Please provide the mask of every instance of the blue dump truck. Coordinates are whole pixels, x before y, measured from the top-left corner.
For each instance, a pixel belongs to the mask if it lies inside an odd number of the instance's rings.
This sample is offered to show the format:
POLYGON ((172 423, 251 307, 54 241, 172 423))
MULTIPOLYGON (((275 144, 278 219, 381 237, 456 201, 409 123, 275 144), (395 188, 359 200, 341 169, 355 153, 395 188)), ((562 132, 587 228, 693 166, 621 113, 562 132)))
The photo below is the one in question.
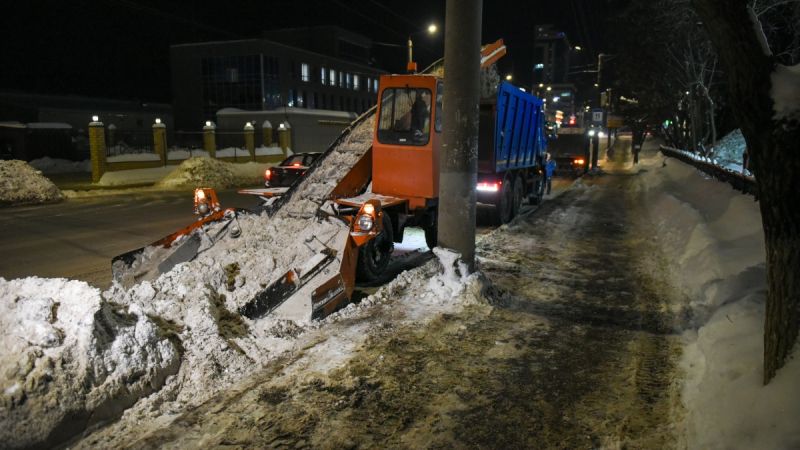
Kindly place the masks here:
POLYGON ((495 205, 495 219, 501 223, 507 223, 519 213, 522 203, 527 199, 532 205, 541 202, 544 191, 544 178, 543 171, 547 140, 545 133, 545 119, 542 100, 508 83, 502 82, 499 87, 496 98, 481 100, 480 111, 478 157, 478 174, 477 197, 479 203, 495 205))

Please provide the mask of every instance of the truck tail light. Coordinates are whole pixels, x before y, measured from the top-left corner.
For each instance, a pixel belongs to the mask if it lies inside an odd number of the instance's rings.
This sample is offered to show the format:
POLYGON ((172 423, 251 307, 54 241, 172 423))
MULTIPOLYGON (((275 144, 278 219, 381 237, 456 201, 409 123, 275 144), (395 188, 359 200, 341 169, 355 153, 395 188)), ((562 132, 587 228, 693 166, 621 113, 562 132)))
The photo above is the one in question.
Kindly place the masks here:
POLYGON ((502 182, 480 182, 477 186, 477 191, 488 192, 499 192, 502 182))
POLYGON ((266 180, 270 180, 272 175, 272 173, 271 169, 266 169, 264 175, 266 180))
POLYGON ((585 160, 581 158, 577 158, 579 159, 575 159, 574 162, 575 165, 583 165, 585 162, 585 160))

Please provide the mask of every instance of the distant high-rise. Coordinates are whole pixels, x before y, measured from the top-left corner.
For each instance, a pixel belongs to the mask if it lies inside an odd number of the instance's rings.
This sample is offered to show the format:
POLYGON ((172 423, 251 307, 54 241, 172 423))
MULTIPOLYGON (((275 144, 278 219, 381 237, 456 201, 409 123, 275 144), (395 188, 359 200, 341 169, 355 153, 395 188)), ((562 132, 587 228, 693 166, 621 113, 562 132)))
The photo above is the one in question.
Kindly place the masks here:
POLYGON ((533 84, 535 86, 541 83, 548 84, 566 83, 568 75, 570 48, 570 44, 564 32, 557 31, 553 25, 541 25, 536 28, 534 51, 533 84))

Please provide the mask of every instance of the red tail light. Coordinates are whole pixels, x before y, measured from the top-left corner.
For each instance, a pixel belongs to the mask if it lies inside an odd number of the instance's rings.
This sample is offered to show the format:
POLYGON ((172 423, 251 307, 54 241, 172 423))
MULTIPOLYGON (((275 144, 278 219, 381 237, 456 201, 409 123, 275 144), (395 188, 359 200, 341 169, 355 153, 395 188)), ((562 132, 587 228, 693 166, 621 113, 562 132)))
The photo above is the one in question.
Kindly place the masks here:
POLYGON ((271 178, 272 172, 270 169, 266 169, 265 174, 265 179, 268 180, 271 178))

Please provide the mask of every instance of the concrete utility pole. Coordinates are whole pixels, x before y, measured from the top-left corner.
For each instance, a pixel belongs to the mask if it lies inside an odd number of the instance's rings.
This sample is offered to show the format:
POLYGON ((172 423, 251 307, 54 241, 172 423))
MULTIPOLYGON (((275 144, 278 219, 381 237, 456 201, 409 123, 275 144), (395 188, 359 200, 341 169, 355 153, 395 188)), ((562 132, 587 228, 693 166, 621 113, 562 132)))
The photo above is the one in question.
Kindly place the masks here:
POLYGON ((461 252, 463 262, 468 265, 470 271, 474 271, 476 207, 477 155, 479 120, 481 24, 482 18, 482 0, 447 0, 445 30, 445 73, 446 83, 443 102, 443 143, 440 158, 440 172, 438 216, 438 245, 461 252))

